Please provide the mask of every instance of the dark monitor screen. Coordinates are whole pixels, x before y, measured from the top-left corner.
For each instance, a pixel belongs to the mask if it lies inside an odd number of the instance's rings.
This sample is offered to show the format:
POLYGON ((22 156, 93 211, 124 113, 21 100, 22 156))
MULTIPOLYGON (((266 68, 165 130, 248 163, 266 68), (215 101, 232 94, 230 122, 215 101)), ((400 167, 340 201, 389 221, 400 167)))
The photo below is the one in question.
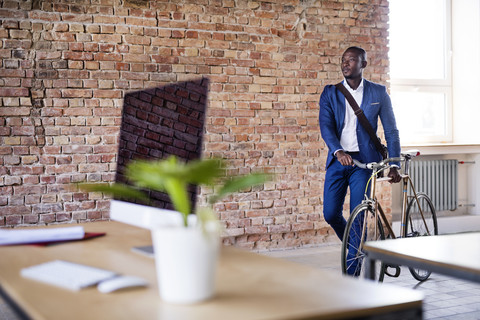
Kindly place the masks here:
MULTIPOLYGON (((207 78, 170 84, 163 86, 125 94, 119 140, 116 178, 116 182, 129 183, 124 175, 125 167, 130 161, 138 159, 164 159, 174 154, 181 161, 187 162, 201 157, 203 134, 209 81, 207 78)), ((159 208, 172 209, 171 202, 166 194, 159 192, 150 192, 149 196, 152 200, 151 205, 159 208)), ((193 211, 197 192, 197 188, 191 186, 189 190, 193 211)))

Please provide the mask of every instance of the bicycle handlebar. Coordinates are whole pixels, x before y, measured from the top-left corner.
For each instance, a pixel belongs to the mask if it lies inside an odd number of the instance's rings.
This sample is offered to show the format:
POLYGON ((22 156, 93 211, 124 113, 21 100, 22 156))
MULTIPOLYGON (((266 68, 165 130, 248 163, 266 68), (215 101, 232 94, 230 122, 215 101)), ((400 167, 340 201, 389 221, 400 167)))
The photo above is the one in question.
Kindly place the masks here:
POLYGON ((368 167, 368 164, 362 163, 359 161, 355 159, 352 159, 354 164, 358 167, 364 169, 372 169, 368 167))
POLYGON ((405 162, 405 171, 408 175, 408 163, 412 158, 420 155, 420 152, 417 150, 407 150, 409 151, 402 152, 400 157, 394 157, 385 159, 378 162, 362 163, 355 159, 352 159, 355 165, 360 168, 373 170, 377 173, 382 171, 390 167, 390 162, 405 162))
POLYGON ((366 163, 362 163, 355 159, 352 159, 355 165, 363 169, 373 169, 377 170, 378 169, 380 171, 385 169, 389 166, 389 162, 400 162, 405 161, 405 157, 394 157, 392 158, 388 158, 378 162, 373 162, 365 164, 366 163))

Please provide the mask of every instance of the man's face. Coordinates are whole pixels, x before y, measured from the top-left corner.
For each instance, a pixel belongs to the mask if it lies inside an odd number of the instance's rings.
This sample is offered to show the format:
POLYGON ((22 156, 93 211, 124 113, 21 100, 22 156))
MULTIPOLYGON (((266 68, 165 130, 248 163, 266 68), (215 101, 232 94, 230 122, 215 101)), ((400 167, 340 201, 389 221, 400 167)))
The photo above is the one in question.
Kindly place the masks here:
POLYGON ((363 61, 359 53, 353 50, 347 50, 342 57, 341 68, 343 75, 346 79, 358 78, 362 76, 362 72, 366 65, 366 61, 363 61))

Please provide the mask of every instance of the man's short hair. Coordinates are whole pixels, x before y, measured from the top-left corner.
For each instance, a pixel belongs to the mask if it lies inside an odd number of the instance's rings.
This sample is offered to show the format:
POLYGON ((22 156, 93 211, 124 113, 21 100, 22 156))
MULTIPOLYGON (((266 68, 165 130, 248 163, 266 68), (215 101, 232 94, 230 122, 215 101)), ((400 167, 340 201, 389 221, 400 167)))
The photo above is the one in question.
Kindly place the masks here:
POLYGON ((353 51, 357 52, 359 56, 362 60, 362 61, 366 61, 367 59, 367 55, 366 51, 362 48, 357 46, 351 46, 344 51, 353 51))

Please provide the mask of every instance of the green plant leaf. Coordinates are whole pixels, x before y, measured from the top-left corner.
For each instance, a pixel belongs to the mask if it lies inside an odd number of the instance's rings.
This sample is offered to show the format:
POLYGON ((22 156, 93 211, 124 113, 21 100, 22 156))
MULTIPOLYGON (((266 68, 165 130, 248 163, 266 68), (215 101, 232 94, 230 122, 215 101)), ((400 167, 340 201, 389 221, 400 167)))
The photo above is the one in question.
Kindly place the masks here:
MULTIPOLYGON (((192 210, 188 190, 189 184, 214 186, 223 182, 217 193, 210 197, 209 202, 212 204, 229 194, 257 185, 264 183, 272 178, 270 174, 257 173, 225 179, 226 173, 224 161, 220 159, 210 159, 194 160, 187 163, 179 162, 174 155, 166 159, 157 161, 143 160, 132 161, 127 165, 125 173, 127 179, 133 183, 135 187, 122 184, 84 184, 80 186, 83 190, 102 192, 121 198, 149 200, 148 196, 138 188, 167 193, 173 205, 174 209, 182 214, 184 219, 184 225, 187 226, 187 219, 192 210)), ((205 211, 199 219, 203 222, 214 219, 213 213, 205 211)))
POLYGON ((182 213, 184 220, 184 225, 186 226, 188 225, 187 220, 188 216, 191 212, 191 208, 190 201, 188 195, 187 188, 187 184, 177 179, 166 179, 165 184, 166 191, 170 198, 175 209, 181 213, 182 213))
POLYGON ((188 183, 199 185, 201 184, 208 185, 213 185, 216 179, 225 175, 225 171, 223 161, 219 159, 206 159, 204 160, 195 160, 190 162, 186 165, 187 173, 188 177, 187 178, 188 183))
POLYGON ((126 175, 128 179, 132 181, 137 185, 146 188, 159 191, 165 192, 165 181, 168 177, 168 169, 166 165, 161 163, 157 161, 153 162, 141 161, 136 161, 128 164, 127 166, 126 175))
POLYGON ((211 197, 210 196, 209 202, 214 203, 218 201, 227 195, 238 191, 246 189, 253 186, 262 184, 272 179, 271 175, 262 173, 254 173, 244 176, 240 176, 231 178, 225 182, 223 186, 219 189, 217 193, 211 197))
POLYGON ((106 184, 103 183, 99 184, 79 184, 78 187, 84 191, 93 192, 101 192, 113 196, 126 199, 135 199, 142 200, 148 202, 149 198, 145 193, 133 187, 127 185, 115 183, 113 184, 106 184))
POLYGON ((127 167, 126 176, 140 186, 161 191, 165 191, 165 181, 169 179, 175 179, 186 182, 188 184, 203 185, 212 185, 217 179, 225 174, 222 161, 218 159, 194 160, 186 164, 177 161, 175 157, 171 156, 165 160, 157 161, 139 161, 131 162, 127 167))
POLYGON ((187 175, 187 171, 183 163, 178 163, 175 157, 172 156, 164 160, 154 161, 137 161, 131 162, 127 165, 126 176, 140 186, 159 191, 165 191, 165 181, 168 179, 173 179, 184 180, 187 175))

